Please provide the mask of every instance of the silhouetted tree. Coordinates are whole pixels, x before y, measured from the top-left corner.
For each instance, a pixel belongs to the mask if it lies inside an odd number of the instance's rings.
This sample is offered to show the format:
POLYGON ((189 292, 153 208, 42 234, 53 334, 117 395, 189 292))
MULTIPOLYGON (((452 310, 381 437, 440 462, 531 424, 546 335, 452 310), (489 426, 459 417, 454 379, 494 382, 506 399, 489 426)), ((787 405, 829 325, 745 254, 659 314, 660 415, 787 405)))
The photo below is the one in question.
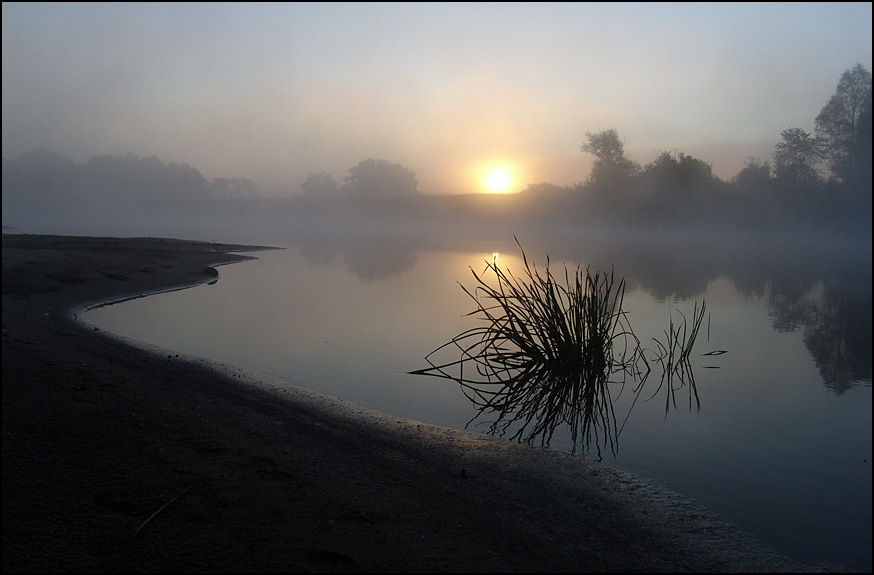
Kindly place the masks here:
MULTIPOLYGON (((204 199, 209 197, 209 183, 197 169, 187 164, 179 164, 170 161, 166 168, 166 177, 169 182, 167 193, 163 194, 153 188, 146 191, 153 193, 156 198, 171 200, 186 198, 191 199, 204 199)), ((155 159, 158 165, 161 163, 155 159)))
MULTIPOLYGON (((21 179, 20 184, 29 189, 31 193, 47 197, 67 195, 76 186, 81 172, 71 159, 46 148, 38 148, 21 155, 17 163, 18 174, 21 179)), ((7 189, 4 183, 3 191, 5 195, 7 189)))
POLYGON ((325 172, 321 172, 310 175, 300 186, 300 188, 306 195, 315 196, 320 196, 324 197, 337 195, 339 188, 338 184, 331 175, 325 172))
POLYGON ((714 182, 715 178, 710 164, 697 158, 681 153, 672 153, 668 151, 662 151, 654 161, 646 166, 643 175, 647 183, 653 184, 663 189, 673 190, 674 194, 698 190, 708 187, 714 182))
POLYGON ((776 178, 784 187, 799 186, 809 186, 821 183, 822 179, 816 165, 822 157, 821 148, 821 141, 801 128, 787 128, 781 134, 782 141, 776 144, 774 158, 775 164, 776 178))
POLYGON ((757 158, 753 157, 749 157, 746 162, 744 168, 733 178, 733 182, 741 191, 760 191, 767 190, 772 182, 772 171, 769 162, 763 162, 757 158))
POLYGON ((408 195, 416 193, 418 184, 415 173, 398 164, 380 159, 368 159, 361 162, 355 167, 349 169, 344 181, 346 187, 356 194, 373 196, 380 195, 408 195))
POLYGON ((595 160, 587 182, 600 187, 614 188, 626 182, 630 178, 640 172, 640 165, 625 156, 623 144, 616 129, 612 128, 598 132, 586 132, 587 141, 581 145, 581 151, 595 155, 595 160))
POLYGON ((859 178, 858 185, 863 190, 867 189, 869 193, 868 199, 869 203, 869 214, 870 212, 870 193, 872 186, 872 111, 871 100, 869 99, 867 107, 863 110, 859 120, 858 129, 858 147, 856 148, 858 161, 857 165, 859 178))
POLYGON ((772 228, 775 217, 780 218, 782 210, 775 192, 777 187, 771 164, 754 157, 749 157, 738 174, 731 179, 727 192, 723 197, 722 216, 723 221, 737 227, 754 228, 764 227, 772 228))
POLYGON ((244 178, 233 180, 219 178, 211 183, 196 169, 188 164, 172 162, 166 165, 155 156, 141 158, 133 153, 120 156, 103 155, 91 157, 86 164, 74 164, 72 160, 47 149, 38 149, 21 156, 18 161, 3 159, 3 207, 24 212, 42 211, 46 214, 58 214, 110 212, 115 216, 145 208, 152 210, 173 209, 181 203, 189 204, 216 198, 246 197, 257 193, 257 186, 254 181, 244 178))
POLYGON ((872 75, 861 63, 844 72, 839 80, 836 91, 815 119, 816 134, 823 143, 823 150, 832 174, 845 183, 860 183, 871 178, 871 133, 872 75))
POLYGON ((85 194, 89 195, 94 194, 100 197, 100 202, 131 202, 138 205, 165 202, 198 200, 209 198, 211 194, 210 183, 201 175, 199 171, 188 164, 179 164, 173 161, 166 165, 155 156, 141 158, 133 154, 127 154, 123 156, 113 156, 107 155, 92 157, 83 168, 85 194))

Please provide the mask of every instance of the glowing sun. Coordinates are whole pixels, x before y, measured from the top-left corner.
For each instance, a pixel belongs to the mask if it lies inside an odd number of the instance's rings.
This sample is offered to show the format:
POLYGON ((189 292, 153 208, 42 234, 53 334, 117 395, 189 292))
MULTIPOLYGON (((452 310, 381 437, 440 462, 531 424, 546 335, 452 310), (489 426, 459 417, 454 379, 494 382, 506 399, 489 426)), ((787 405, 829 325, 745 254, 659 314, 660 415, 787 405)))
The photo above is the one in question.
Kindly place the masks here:
POLYGON ((509 171, 503 167, 496 167, 488 170, 486 177, 486 189, 492 193, 506 193, 512 183, 509 171))

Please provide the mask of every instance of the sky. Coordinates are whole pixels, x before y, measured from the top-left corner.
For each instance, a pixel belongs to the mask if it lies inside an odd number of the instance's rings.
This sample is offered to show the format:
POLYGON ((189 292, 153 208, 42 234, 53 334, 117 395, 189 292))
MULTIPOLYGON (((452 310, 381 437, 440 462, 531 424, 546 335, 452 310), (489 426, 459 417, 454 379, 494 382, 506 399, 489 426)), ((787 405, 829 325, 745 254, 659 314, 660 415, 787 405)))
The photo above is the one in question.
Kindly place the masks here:
POLYGON ((644 166, 665 150, 687 153, 711 163, 717 176, 730 180, 750 157, 770 161, 782 130, 795 126, 813 132, 815 117, 834 92, 841 74, 858 63, 872 70, 872 3, 457 3, 444 4, 124 3, 2 3, 2 156, 9 159, 43 146, 83 163, 93 156, 133 154, 195 166, 207 179, 248 177, 258 182, 266 196, 294 194, 308 175, 325 171, 341 183, 348 169, 369 158, 385 159, 415 172, 423 193, 486 192, 490 182, 509 180, 509 192, 540 181, 568 186, 587 179, 592 158, 580 150, 586 133, 615 128, 622 137, 627 155, 644 166), (503 177, 490 169, 505 166, 503 177))

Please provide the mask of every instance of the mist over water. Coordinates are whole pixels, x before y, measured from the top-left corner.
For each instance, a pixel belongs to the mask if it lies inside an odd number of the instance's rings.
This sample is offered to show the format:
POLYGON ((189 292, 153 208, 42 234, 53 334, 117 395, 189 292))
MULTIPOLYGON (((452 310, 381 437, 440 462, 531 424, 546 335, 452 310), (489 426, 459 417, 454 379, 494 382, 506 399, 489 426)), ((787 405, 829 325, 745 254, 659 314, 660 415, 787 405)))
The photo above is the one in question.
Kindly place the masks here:
MULTIPOLYGON (((263 252, 261 261, 224 267, 217 285, 147 298, 89 313, 101 328, 155 344, 239 364, 400 417, 463 428, 476 413, 457 387, 407 374, 425 366, 425 356, 466 328, 462 316, 473 309, 457 284, 467 282, 493 258, 521 273, 520 245, 532 262, 589 266, 627 279, 629 314, 645 343, 662 336, 673 311, 689 315, 697 302, 707 300, 706 335, 699 335, 701 351, 726 350, 715 362, 696 356, 695 371, 702 412, 665 413, 663 397, 636 405, 620 438, 615 464, 689 496, 785 552, 807 560, 843 563, 863 571, 870 569, 871 512, 871 438, 872 258, 870 190, 831 184, 794 192, 768 184, 754 190, 711 179, 705 188, 678 190, 640 178, 631 188, 532 186, 518 194, 427 195, 412 191, 388 196, 377 193, 296 194, 281 198, 259 197, 246 181, 207 181, 192 167, 127 156, 77 166, 49 150, 3 164, 3 232, 163 237, 284 247, 283 251, 263 252)), ((550 447, 572 450, 559 432, 550 447)), ((616 400, 619 408, 627 409, 628 394, 616 400)), ((486 432, 488 427, 474 421, 470 429, 486 432)))

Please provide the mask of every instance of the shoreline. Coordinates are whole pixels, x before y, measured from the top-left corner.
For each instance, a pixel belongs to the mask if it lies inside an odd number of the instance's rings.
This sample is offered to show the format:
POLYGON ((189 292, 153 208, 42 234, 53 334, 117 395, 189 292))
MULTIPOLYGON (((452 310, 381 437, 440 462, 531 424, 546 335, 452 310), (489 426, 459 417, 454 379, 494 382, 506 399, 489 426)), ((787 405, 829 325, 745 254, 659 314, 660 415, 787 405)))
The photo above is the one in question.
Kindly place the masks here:
POLYGON ((99 238, 3 235, 3 571, 314 571, 519 572, 546 571, 843 572, 843 566, 805 564, 786 557, 723 522, 692 501, 617 470, 589 463, 576 456, 389 416, 304 389, 270 385, 270 378, 243 368, 201 358, 164 357, 165 350, 152 352, 101 332, 75 318, 78 311, 110 297, 118 301, 216 280, 204 268, 251 258, 239 253, 273 248, 147 238, 99 238))

